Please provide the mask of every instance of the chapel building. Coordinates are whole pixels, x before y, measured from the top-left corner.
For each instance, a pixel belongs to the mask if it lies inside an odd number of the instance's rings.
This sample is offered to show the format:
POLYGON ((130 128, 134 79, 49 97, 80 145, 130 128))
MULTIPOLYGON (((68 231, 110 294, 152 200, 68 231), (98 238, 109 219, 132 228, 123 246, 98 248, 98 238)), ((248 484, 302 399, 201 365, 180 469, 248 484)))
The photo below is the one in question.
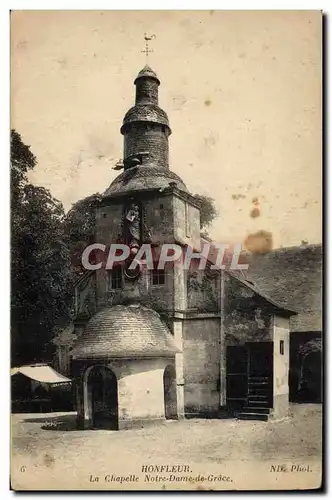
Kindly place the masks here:
MULTIPOLYGON (((203 271, 194 266, 187 270, 170 262, 163 270, 139 265, 133 272, 126 262, 120 262, 108 271, 103 264, 99 269, 87 271, 78 282, 76 288, 76 314, 73 333, 76 339, 70 352, 71 372, 75 385, 79 427, 84 429, 99 428, 119 429, 139 427, 169 419, 192 418, 220 418, 229 415, 241 418, 265 420, 287 416, 289 404, 289 370, 290 320, 297 312, 272 299, 258 287, 255 281, 249 280, 239 273, 211 269, 211 261, 203 271)), ((156 73, 146 65, 135 78, 136 94, 135 104, 125 115, 121 129, 124 140, 123 163, 116 167, 122 170, 103 194, 96 207, 95 241, 108 247, 113 243, 123 243, 130 246, 132 257, 145 242, 151 245, 156 263, 163 243, 177 243, 185 250, 190 248, 200 252, 203 242, 200 232, 200 208, 196 198, 189 192, 183 180, 169 169, 169 138, 172 132, 167 114, 159 106, 158 92, 160 83, 156 73)))

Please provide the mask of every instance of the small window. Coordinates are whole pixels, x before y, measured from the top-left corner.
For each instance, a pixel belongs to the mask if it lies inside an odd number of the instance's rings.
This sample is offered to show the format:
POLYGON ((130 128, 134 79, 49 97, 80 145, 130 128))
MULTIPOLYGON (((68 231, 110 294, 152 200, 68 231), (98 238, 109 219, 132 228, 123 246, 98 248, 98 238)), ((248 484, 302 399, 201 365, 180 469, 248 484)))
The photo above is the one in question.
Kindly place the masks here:
POLYGON ((283 355, 284 355, 284 340, 280 340, 280 354, 283 355))
POLYGON ((122 267, 120 266, 116 266, 118 267, 114 267, 110 272, 110 275, 109 280, 110 288, 114 290, 117 289, 121 289, 122 287, 122 267))
POLYGON ((153 269, 152 272, 151 277, 152 275, 152 285, 164 285, 165 283, 165 270, 163 269, 153 269))

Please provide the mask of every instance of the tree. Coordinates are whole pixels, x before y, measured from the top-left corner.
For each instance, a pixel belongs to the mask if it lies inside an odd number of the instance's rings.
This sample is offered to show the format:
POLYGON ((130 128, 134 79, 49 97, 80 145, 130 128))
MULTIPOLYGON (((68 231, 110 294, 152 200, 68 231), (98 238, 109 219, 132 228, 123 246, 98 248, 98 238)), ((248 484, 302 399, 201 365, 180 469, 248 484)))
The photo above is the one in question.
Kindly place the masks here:
POLYGON ((63 227, 71 257, 71 262, 74 274, 78 277, 84 271, 81 262, 82 253, 86 247, 95 241, 95 206, 100 198, 100 194, 96 193, 81 200, 75 203, 65 217, 63 223, 63 227))
POLYGON ((17 132, 12 131, 11 136, 11 263, 11 316, 12 338, 12 360, 14 364, 49 360, 52 355, 50 341, 57 329, 68 321, 71 303, 71 276, 69 252, 65 240, 63 229, 64 210, 62 204, 52 196, 48 190, 28 183, 27 172, 35 167, 36 159, 17 132))
POLYGON ((219 214, 215 206, 214 200, 210 197, 204 195, 196 194, 194 196, 199 204, 200 208, 200 219, 201 237, 208 237, 208 229, 212 223, 219 214))

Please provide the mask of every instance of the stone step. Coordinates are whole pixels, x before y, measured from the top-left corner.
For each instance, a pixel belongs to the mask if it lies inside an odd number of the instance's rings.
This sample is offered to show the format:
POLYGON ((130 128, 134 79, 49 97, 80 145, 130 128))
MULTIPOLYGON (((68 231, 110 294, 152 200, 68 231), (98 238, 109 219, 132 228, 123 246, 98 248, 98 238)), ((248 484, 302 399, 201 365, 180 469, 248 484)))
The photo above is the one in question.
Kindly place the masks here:
POLYGON ((263 393, 252 393, 250 392, 247 397, 250 399, 255 400, 268 400, 269 398, 269 393, 261 394, 263 393))
POLYGON ((271 409, 267 407, 257 406, 246 406, 242 408, 242 412, 247 413, 255 413, 270 414, 270 411, 271 409))
POLYGON ((259 413, 241 412, 236 415, 238 419, 245 420, 251 420, 268 421, 269 417, 269 415, 267 414, 259 413))
POLYGON ((269 405, 267 401, 257 401, 251 400, 247 402, 247 406, 249 407, 249 406, 253 408, 269 408, 269 405))
POLYGON ((265 379, 263 380, 268 380, 269 377, 267 376, 257 376, 249 375, 249 377, 248 378, 252 380, 260 380, 265 379))

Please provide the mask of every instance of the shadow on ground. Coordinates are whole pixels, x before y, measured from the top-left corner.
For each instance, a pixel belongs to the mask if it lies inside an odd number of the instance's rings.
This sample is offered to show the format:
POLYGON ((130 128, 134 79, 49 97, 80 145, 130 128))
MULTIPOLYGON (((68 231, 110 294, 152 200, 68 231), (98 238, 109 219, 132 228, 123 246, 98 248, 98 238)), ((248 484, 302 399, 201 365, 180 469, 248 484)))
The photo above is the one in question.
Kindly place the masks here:
POLYGON ((37 417, 24 419, 24 423, 40 423, 45 422, 41 426, 41 430, 66 431, 73 431, 78 430, 77 425, 77 421, 76 414, 64 414, 66 415, 55 416, 51 415, 48 417, 44 415, 39 418, 37 417))

